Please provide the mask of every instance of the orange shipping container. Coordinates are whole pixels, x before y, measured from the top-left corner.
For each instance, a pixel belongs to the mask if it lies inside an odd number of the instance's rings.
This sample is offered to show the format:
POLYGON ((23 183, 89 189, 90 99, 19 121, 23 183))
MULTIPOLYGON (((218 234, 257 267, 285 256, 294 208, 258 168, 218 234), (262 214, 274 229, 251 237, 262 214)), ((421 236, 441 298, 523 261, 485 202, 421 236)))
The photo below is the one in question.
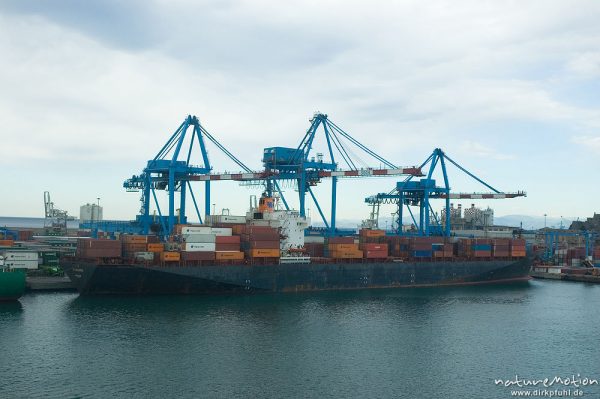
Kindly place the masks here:
POLYGON ((164 244, 160 243, 151 243, 147 245, 147 250, 150 252, 163 252, 164 250, 164 244))
POLYGON ((360 235, 367 237, 381 237, 385 236, 385 231, 383 230, 375 230, 367 229, 364 229, 360 230, 360 235))
POLYGON ((358 250, 352 251, 348 250, 345 250, 341 251, 333 251, 329 254, 331 258, 342 259, 351 259, 362 258, 363 256, 363 251, 358 250))
POLYGON ((243 260, 244 258, 244 253, 239 251, 217 251, 216 254, 216 260, 243 260))
POLYGON ((331 251, 353 251, 358 250, 358 244, 328 244, 328 249, 331 251))
POLYGON ((161 261, 180 261, 180 253, 178 252, 161 252, 161 261))
POLYGON ((254 258, 269 257, 279 257, 280 255, 280 250, 278 249, 251 249, 250 252, 250 256, 254 258))
POLYGON ((14 245, 14 240, 8 239, 3 239, 5 240, 0 240, 0 246, 9 246, 9 247, 14 245))

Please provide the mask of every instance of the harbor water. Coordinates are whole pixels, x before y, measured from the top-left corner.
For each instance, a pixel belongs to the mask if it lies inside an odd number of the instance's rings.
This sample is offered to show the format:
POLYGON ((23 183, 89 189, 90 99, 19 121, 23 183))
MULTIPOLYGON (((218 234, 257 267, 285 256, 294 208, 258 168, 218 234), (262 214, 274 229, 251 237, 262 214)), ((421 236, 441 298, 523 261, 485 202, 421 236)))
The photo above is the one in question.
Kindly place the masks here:
POLYGON ((202 297, 80 297, 74 293, 27 294, 17 303, 0 303, 0 398, 110 398, 203 398, 261 397, 270 398, 510 398, 519 381, 539 381, 534 389, 582 391, 585 397, 600 397, 600 387, 592 381, 600 378, 600 285, 554 281, 533 281, 521 284, 501 286, 335 292, 271 295, 202 297), (574 377, 576 384, 555 383, 545 389, 539 380, 574 377))

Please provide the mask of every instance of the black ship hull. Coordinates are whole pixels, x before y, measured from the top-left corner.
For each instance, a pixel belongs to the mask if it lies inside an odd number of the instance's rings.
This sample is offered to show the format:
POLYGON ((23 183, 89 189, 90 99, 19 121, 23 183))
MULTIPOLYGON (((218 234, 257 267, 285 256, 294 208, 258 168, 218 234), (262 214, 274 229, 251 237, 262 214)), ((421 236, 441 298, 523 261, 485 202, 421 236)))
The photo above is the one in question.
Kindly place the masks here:
POLYGON ((389 262, 309 264, 255 265, 173 266, 149 266, 134 264, 110 265, 98 265, 88 261, 68 260, 61 264, 81 294, 212 294, 268 292, 293 292, 331 290, 421 287, 504 283, 528 280, 531 261, 527 257, 516 260, 488 260, 413 262, 389 262))

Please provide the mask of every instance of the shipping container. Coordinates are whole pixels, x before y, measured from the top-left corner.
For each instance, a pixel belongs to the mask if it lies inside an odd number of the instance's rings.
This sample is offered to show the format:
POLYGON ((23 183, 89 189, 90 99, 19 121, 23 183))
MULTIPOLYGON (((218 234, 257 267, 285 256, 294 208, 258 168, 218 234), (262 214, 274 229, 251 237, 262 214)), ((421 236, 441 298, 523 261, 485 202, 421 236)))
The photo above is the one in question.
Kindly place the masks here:
POLYGON ((331 251, 337 251, 348 250, 353 251, 358 250, 358 244, 353 244, 355 243, 349 244, 330 244, 332 243, 328 244, 328 249, 331 251))
POLYGON ((3 239, 1 240, 0 241, 0 247, 12 247, 14 244, 14 240, 10 239, 3 239))
POLYGON ((332 251, 328 254, 330 258, 339 259, 358 259, 363 258, 363 251, 359 250, 342 250, 338 251, 332 251))
POLYGON ((413 250, 412 252, 411 250, 411 255, 416 258, 431 258, 433 254, 433 252, 429 250, 413 250))
POLYGON ((146 251, 147 252, 136 252, 133 254, 133 258, 137 259, 135 260, 149 261, 153 261, 154 259, 154 252, 150 252, 146 251))
POLYGON ((244 258, 244 253, 240 251, 217 251, 216 254, 216 260, 243 260, 244 258))
POLYGON ((37 260, 8 260, 4 262, 5 266, 16 269, 27 269, 31 270, 34 269, 38 269, 39 264, 37 260))
POLYGON ((201 251, 210 252, 214 252, 216 249, 216 245, 215 243, 203 242, 188 242, 182 245, 182 250, 189 252, 201 251))
POLYGON ((215 251, 239 251, 240 249, 240 244, 238 243, 229 244, 227 243, 216 243, 215 251))
POLYGON ((387 258, 388 254, 387 248, 386 250, 363 250, 363 252, 364 258, 371 259, 380 259, 387 258))
POLYGON ((279 257, 280 253, 279 249, 251 249, 249 252, 250 257, 254 258, 271 257, 279 257))
POLYGON ((365 237, 381 237, 385 236, 385 232, 384 230, 372 229, 362 229, 359 231, 359 235, 365 237))
POLYGON ((388 244, 372 243, 363 243, 359 245, 359 249, 369 251, 383 251, 388 252, 388 244))
POLYGON ((240 236, 235 235, 229 236, 221 236, 217 235, 214 241, 218 244, 240 244, 240 236))
POLYGON ((207 226, 183 226, 181 227, 181 231, 179 234, 185 235, 196 234, 211 234, 212 228, 207 226))
POLYGON ((215 252, 211 251, 181 251, 181 257, 183 261, 215 261, 215 252))
POLYGON ((160 260, 164 262, 171 262, 180 261, 180 253, 178 252, 166 252, 166 251, 160 253, 160 260))
POLYGON ((3 252, 5 260, 18 261, 38 261, 39 256, 37 251, 7 251, 3 252))
POLYGON ((181 235, 181 237, 183 242, 192 243, 215 243, 216 239, 216 235, 214 234, 199 234, 193 233, 195 234, 189 234, 185 233, 181 235))
POLYGON ((231 236, 232 234, 232 228, 214 227, 212 227, 211 232, 217 236, 231 236))
POLYGON ((150 252, 163 252, 164 250, 164 244, 160 243, 150 243, 149 245, 148 243, 147 250, 150 252))
POLYGON ((326 240, 327 244, 354 244, 354 238, 352 237, 328 237, 326 240))

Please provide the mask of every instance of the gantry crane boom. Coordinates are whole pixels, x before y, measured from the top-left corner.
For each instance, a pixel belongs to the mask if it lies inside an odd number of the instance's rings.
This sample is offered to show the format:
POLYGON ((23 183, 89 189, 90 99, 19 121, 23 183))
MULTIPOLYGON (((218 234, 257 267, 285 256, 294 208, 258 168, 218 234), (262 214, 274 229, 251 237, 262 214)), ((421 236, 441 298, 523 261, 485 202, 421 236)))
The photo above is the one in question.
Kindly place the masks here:
POLYGON ((525 191, 509 192, 501 192, 470 172, 446 155, 441 149, 437 148, 419 167, 424 168, 429 162, 430 166, 427 177, 418 181, 412 181, 413 176, 409 176, 403 181, 397 183, 396 188, 387 193, 381 193, 365 198, 365 202, 371 206, 378 207, 382 204, 397 204, 397 209, 397 233, 402 235, 403 210, 405 206, 418 230, 418 235, 429 235, 434 233, 450 236, 450 199, 506 199, 526 196, 525 191), (461 193, 451 193, 446 166, 446 160, 470 177, 491 190, 491 192, 461 193), (441 226, 430 204, 430 199, 445 199, 445 216, 444 231, 441 230, 441 226), (435 181, 432 177, 437 165, 441 165, 444 186, 437 186, 435 181), (419 221, 416 220, 410 206, 419 206, 419 221), (431 219, 439 223, 432 229, 431 219))

